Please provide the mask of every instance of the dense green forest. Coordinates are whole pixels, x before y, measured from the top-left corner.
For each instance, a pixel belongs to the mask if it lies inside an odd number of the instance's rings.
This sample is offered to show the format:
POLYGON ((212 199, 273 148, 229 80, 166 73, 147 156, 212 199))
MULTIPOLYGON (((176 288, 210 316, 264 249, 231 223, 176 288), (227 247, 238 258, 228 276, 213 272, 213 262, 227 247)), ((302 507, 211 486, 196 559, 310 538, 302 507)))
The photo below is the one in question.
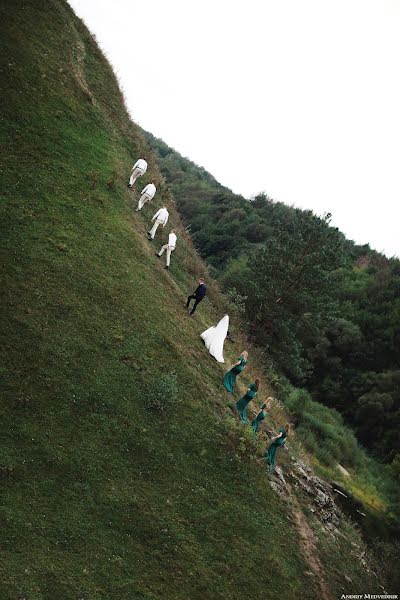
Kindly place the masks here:
POLYGON ((265 350, 265 357, 296 386, 304 387, 315 400, 339 411, 354 430, 359 440, 380 460, 390 465, 395 476, 400 477, 400 292, 400 262, 396 259, 389 259, 368 247, 356 245, 330 224, 330 215, 317 216, 310 211, 301 210, 274 200, 262 193, 248 200, 223 187, 208 173, 151 135, 145 135, 157 154, 163 174, 178 203, 179 209, 199 251, 234 302, 245 315, 254 340, 265 350))

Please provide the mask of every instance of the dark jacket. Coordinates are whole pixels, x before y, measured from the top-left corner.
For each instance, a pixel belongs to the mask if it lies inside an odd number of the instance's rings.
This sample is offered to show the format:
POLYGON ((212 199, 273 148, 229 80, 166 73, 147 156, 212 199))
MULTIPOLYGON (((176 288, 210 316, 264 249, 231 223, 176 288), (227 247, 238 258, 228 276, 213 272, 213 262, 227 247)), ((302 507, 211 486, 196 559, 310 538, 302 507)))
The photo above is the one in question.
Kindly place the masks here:
POLYGON ((206 288, 205 284, 200 284, 196 289, 193 295, 194 295, 197 300, 199 300, 203 299, 206 294, 206 288))

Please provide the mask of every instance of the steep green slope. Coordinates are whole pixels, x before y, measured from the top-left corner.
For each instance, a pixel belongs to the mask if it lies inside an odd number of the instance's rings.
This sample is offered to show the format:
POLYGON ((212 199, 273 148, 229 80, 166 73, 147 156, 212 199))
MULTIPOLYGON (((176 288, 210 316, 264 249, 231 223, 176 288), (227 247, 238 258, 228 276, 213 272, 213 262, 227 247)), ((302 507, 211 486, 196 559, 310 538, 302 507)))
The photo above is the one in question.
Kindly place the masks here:
MULTIPOLYGON (((2 443, 0 449, 1 519, 2 525, 0 595, 1 599, 60 600, 90 599, 195 600, 319 597, 319 582, 310 576, 289 506, 270 487, 260 459, 252 460, 259 448, 236 423, 221 385, 223 370, 205 351, 198 334, 221 317, 226 309, 216 286, 210 280, 209 295, 194 319, 188 319, 182 303, 186 293, 192 290, 195 277, 206 272, 182 226, 174 204, 138 127, 129 121, 113 72, 84 26, 62 0, 40 3, 30 0, 1 1, 1 73, 3 97, 1 176, 1 300, 2 443), (163 199, 168 202, 180 238, 168 273, 154 256, 154 248, 144 236, 150 218, 163 199), (131 195, 125 187, 132 161, 145 154, 149 160, 149 171, 131 195), (132 210, 140 185, 152 181, 160 188, 155 200, 138 217, 132 210)), ((368 577, 356 557, 347 562, 346 570, 358 585, 368 577)), ((342 573, 325 559, 326 577, 333 589, 340 589, 342 573)), ((344 537, 336 542, 336 561, 350 553, 351 538, 344 537)), ((232 360, 243 347, 228 347, 228 360, 232 360)), ((250 370, 243 383, 255 374, 250 370)))
MULTIPOLYGON (((250 201, 221 186, 211 175, 150 134, 144 133, 156 154, 161 170, 177 201, 178 208, 193 237, 194 242, 227 293, 240 300, 254 339, 266 351, 275 371, 282 373, 294 386, 306 388, 314 401, 339 411, 345 424, 353 430, 358 440, 372 455, 376 464, 370 463, 365 470, 367 478, 376 480, 377 493, 386 495, 393 508, 394 526, 399 530, 400 514, 398 509, 400 449, 399 425, 400 405, 399 383, 400 343, 400 260, 387 258, 366 246, 357 246, 340 232, 329 226, 329 218, 320 218, 307 211, 272 200, 262 193, 250 201), (381 472, 380 483, 372 470, 381 472)), ((297 411, 297 423, 302 425, 308 449, 319 454, 326 467, 340 462, 350 468, 359 463, 360 451, 355 452, 355 441, 348 438, 342 451, 326 427, 326 416, 321 420, 301 410, 297 411)), ((314 402, 315 413, 321 410, 314 402)))

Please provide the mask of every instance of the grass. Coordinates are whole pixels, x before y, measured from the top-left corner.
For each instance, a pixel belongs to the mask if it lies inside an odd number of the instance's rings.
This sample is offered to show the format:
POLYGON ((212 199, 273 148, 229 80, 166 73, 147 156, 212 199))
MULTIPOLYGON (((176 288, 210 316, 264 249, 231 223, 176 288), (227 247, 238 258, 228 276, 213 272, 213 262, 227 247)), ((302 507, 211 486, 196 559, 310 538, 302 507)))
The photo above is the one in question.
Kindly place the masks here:
MULTIPOLYGON (((208 279, 209 295, 190 320, 182 304, 198 276, 208 275, 182 226, 172 198, 138 128, 129 120, 115 77, 87 30, 64 1, 5 0, 0 4, 0 20, 6 27, 1 39, 1 73, 3 97, 1 172, 1 325, 2 439, 0 454, 2 540, 0 590, 1 600, 69 600, 86 599, 172 600, 272 598, 318 598, 317 586, 310 583, 287 505, 272 491, 259 460, 251 457, 256 448, 233 417, 221 382, 224 370, 206 352, 198 334, 222 316, 227 308, 214 283, 208 279), (153 255, 162 237, 152 246, 144 236, 152 215, 165 198, 170 206, 171 226, 178 228, 178 242, 169 273, 153 255), (149 171, 131 195, 125 187, 132 163, 145 153, 149 159, 149 171), (138 215, 132 212, 140 186, 154 180, 159 189, 155 200, 138 215)), ((227 348, 228 361, 234 361, 244 344, 238 320, 232 326, 238 343, 227 348)), ((256 364, 244 375, 243 385, 258 373, 256 364)))
MULTIPOLYGON (((126 178, 133 160, 147 150, 137 128, 129 122, 111 71, 88 33, 64 3, 53 1, 46 6, 31 2, 2 4, 2 14, 7 20, 7 36, 3 37, 2 88, 8 100, 3 121, 2 208, 2 333, 2 417, 4 437, 1 450, 2 480, 2 597, 39 599, 98 598, 261 598, 262 589, 256 577, 261 564, 272 591, 284 582, 293 598, 304 592, 306 586, 295 575, 305 568, 295 543, 289 553, 281 548, 282 528, 287 510, 273 494, 259 470, 237 460, 235 452, 224 448, 226 401, 221 386, 222 369, 207 356, 198 334, 224 310, 211 283, 209 300, 203 303, 196 319, 189 320, 181 303, 204 268, 184 234, 173 205, 171 221, 181 232, 169 275, 156 260, 143 233, 157 203, 153 202, 139 218, 132 213, 134 198, 126 191, 126 178), (156 381, 175 372, 178 389, 177 403, 164 414, 151 409, 156 381), (214 418, 216 405, 222 417, 214 418), (73 59, 80 53, 84 62, 73 59)), ((153 180, 162 187, 162 179, 150 157, 150 168, 142 184, 153 180)))
POLYGON ((385 522, 390 515, 391 507, 394 503, 396 496, 393 479, 389 476, 383 465, 372 459, 358 443, 352 430, 344 425, 341 415, 335 410, 322 405, 312 400, 307 391, 290 387, 290 391, 285 395, 285 407, 289 409, 297 424, 296 436, 308 455, 308 459, 313 465, 316 471, 325 479, 339 482, 358 502, 362 503, 364 512, 369 512, 372 522, 368 528, 376 530, 377 523, 380 522, 383 538, 389 537, 395 533, 395 514, 392 523, 387 523, 387 531, 385 531, 385 522), (338 464, 345 467, 351 477, 345 477, 338 469, 338 464))
POLYGON ((383 590, 378 579, 374 575, 376 567, 373 556, 364 542, 360 539, 358 530, 349 522, 344 521, 341 526, 341 535, 335 538, 320 529, 316 528, 319 551, 326 568, 331 590, 334 598, 339 598, 344 594, 382 594, 383 590), (361 561, 365 563, 368 573, 361 566, 361 561), (347 558, 346 562, 342 561, 344 556, 347 558))

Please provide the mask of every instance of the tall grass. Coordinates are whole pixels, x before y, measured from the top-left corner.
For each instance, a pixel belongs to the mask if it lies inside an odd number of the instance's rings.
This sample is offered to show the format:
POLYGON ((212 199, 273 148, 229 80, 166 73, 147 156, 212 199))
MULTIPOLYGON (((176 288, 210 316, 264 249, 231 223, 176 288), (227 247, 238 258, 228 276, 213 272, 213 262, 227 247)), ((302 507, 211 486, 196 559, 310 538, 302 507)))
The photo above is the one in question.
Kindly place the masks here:
POLYGON ((306 390, 293 388, 285 400, 285 404, 293 416, 297 429, 297 433, 307 450, 311 451, 324 465, 333 466, 339 463, 346 467, 359 467, 365 463, 365 452, 360 446, 352 430, 343 423, 343 418, 336 410, 324 406, 314 401, 306 390))

